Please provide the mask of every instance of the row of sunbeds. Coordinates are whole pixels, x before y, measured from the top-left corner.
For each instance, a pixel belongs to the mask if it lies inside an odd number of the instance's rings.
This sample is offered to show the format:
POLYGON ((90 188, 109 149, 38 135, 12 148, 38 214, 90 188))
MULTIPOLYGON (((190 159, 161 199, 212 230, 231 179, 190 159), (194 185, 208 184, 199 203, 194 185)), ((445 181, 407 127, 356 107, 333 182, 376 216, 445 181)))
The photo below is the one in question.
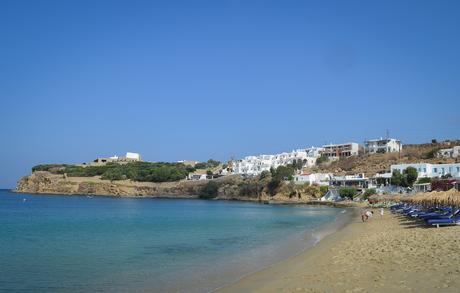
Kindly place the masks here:
POLYGON ((398 214, 404 215, 408 217, 419 219, 425 221, 428 225, 437 227, 451 225, 460 225, 460 208, 442 206, 444 207, 428 207, 419 205, 415 205, 406 203, 402 203, 390 207, 391 211, 398 214))

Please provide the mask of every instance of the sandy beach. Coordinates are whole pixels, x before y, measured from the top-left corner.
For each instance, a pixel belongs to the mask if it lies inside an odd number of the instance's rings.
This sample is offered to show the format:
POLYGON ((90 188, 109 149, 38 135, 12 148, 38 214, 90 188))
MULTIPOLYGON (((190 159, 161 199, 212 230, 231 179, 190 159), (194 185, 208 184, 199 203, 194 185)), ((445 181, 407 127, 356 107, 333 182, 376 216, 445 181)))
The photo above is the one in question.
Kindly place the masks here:
POLYGON ((229 286, 222 288, 217 292, 460 292, 460 226, 429 228, 422 224, 397 215, 393 215, 387 210, 382 218, 375 210, 375 216, 366 223, 362 223, 360 218, 356 217, 342 229, 326 237, 312 248, 294 257, 248 276, 229 286))

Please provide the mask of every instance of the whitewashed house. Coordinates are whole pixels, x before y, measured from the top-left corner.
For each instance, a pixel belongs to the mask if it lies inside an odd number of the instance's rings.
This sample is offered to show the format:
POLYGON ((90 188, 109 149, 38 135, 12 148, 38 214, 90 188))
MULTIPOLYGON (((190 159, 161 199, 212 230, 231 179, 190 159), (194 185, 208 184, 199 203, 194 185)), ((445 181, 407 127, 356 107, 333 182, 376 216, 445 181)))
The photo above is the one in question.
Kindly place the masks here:
POLYGON ((141 161, 141 157, 139 153, 127 152, 125 158, 128 161, 141 161))
POLYGON ((400 140, 389 138, 385 139, 381 138, 379 139, 374 139, 365 141, 364 144, 365 153, 371 153, 369 154, 378 153, 383 153, 400 152, 402 149, 402 145, 400 140))
POLYGON ((332 177, 332 174, 328 173, 303 173, 294 176, 294 183, 297 184, 304 184, 308 183, 310 185, 316 184, 314 185, 328 186, 330 181, 332 177))
POLYGON ((396 169, 402 173, 406 168, 411 167, 415 168, 417 170, 419 178, 424 177, 434 178, 449 174, 453 177, 460 178, 460 163, 444 164, 439 164, 417 163, 412 164, 405 164, 391 165, 391 173, 393 173, 396 169))
POLYGON ((313 148, 300 149, 273 155, 268 155, 248 156, 242 159, 233 162, 233 171, 235 174, 258 175, 264 171, 268 171, 272 168, 276 169, 280 166, 284 166, 291 164, 295 161, 302 161, 302 167, 310 167, 316 165, 316 160, 320 155, 322 151, 322 148, 318 148, 312 147, 313 148))
POLYGON ((455 158, 460 156, 460 146, 455 146, 452 148, 445 149, 441 149, 437 152, 437 156, 443 158, 455 158))

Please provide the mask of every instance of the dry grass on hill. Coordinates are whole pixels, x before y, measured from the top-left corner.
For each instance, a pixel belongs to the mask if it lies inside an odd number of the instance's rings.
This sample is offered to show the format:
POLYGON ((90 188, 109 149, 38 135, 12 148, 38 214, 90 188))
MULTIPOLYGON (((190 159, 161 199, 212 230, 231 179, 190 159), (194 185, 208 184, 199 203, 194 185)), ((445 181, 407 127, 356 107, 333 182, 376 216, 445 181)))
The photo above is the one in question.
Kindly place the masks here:
POLYGON ((312 168, 312 171, 319 172, 331 172, 341 175, 361 173, 364 173, 369 176, 375 175, 377 173, 388 172, 393 164, 426 162, 424 163, 447 163, 460 162, 460 158, 433 158, 433 154, 440 148, 448 148, 456 145, 460 145, 460 141, 456 140, 449 143, 424 144, 414 145, 404 145, 402 153, 371 154, 373 155, 365 154, 355 157, 346 158, 330 163, 326 163, 316 167, 312 168))

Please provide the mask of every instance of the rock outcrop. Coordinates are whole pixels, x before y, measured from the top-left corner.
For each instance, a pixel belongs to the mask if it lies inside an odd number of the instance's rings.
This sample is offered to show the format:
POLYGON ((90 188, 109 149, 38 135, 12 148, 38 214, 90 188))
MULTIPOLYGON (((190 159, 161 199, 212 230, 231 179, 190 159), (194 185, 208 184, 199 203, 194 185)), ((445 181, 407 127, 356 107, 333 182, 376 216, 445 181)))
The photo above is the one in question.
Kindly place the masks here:
MULTIPOLYGON (((36 171, 30 175, 21 178, 17 185, 16 192, 28 193, 82 195, 98 195, 124 197, 160 197, 183 198, 198 198, 200 193, 209 180, 201 181, 185 181, 159 183, 145 182, 135 182, 128 180, 119 180, 115 181, 103 180, 98 177, 68 177, 64 175, 55 174, 45 171, 36 171)), ((268 195, 263 188, 255 192, 242 192, 242 186, 250 184, 248 180, 238 175, 233 175, 214 179, 218 186, 218 190, 216 199, 250 201, 269 203, 310 203, 316 195, 310 189, 314 187, 308 187, 296 186, 292 184, 284 185, 280 188, 278 193, 273 196, 268 195)))
POLYGON ((103 180, 98 177, 66 177, 62 175, 54 174, 44 171, 37 171, 30 175, 21 178, 17 185, 16 192, 33 193, 64 194, 94 195, 148 197, 154 197, 158 196, 167 197, 197 197, 200 191, 207 182, 201 181, 188 181, 159 183, 141 182, 134 182, 127 180, 113 181, 103 180))

